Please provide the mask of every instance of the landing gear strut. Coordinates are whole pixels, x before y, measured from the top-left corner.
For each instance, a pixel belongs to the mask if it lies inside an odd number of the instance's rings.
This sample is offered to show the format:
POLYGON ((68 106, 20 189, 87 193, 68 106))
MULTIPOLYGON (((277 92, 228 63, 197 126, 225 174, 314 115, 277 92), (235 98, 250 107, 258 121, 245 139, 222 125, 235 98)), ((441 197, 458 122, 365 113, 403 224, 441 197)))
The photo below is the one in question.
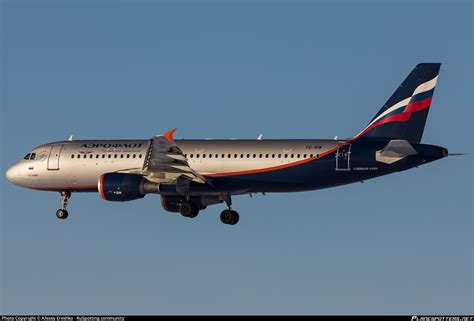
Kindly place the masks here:
POLYGON ((194 218, 198 215, 199 211, 199 209, 194 205, 188 202, 184 202, 180 204, 180 213, 185 217, 194 218))
POLYGON ((223 210, 220 215, 221 222, 225 224, 232 225, 234 225, 238 223, 240 217, 237 211, 232 210, 231 205, 232 203, 230 194, 226 194, 221 196, 221 198, 226 204, 228 208, 228 209, 223 210))
POLYGON ((69 199, 71 196, 71 192, 67 191, 62 191, 60 192, 61 198, 61 208, 56 211, 56 215, 58 219, 66 219, 68 216, 68 211, 66 210, 68 203, 69 199))

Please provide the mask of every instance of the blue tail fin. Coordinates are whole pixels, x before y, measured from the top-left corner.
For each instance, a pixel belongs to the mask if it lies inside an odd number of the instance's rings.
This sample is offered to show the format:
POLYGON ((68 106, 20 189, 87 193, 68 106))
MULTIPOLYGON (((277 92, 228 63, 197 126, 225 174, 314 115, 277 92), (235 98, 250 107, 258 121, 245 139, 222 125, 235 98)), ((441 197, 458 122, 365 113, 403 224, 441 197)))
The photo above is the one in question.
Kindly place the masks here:
POLYGON ((403 82, 361 133, 354 137, 358 139, 377 140, 383 140, 402 139, 410 142, 419 143, 421 140, 433 94, 436 84, 441 63, 421 63, 416 66, 403 82))

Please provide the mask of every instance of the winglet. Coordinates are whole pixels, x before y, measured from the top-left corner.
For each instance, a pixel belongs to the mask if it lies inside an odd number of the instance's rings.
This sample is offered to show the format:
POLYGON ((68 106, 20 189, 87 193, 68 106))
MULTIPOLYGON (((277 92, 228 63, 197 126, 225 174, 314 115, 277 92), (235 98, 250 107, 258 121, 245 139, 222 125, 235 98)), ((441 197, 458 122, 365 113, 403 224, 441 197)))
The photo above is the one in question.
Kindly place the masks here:
POLYGON ((169 141, 171 142, 175 139, 173 139, 173 134, 177 129, 175 128, 169 131, 162 135, 169 141))

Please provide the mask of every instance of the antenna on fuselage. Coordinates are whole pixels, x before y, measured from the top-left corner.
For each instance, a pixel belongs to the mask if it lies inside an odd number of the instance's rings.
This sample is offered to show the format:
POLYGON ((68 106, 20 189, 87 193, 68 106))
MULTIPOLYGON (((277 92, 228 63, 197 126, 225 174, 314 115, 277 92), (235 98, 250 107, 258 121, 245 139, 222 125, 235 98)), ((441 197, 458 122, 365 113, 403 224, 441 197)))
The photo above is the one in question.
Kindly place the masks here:
POLYGON ((68 138, 68 141, 73 141, 73 134, 69 136, 71 137, 68 138))
POLYGON ((338 140, 338 136, 336 135, 334 138, 334 140, 338 140))
POLYGON ((262 139, 263 141, 263 133, 259 133, 261 134, 257 137, 257 140, 261 141, 262 139))

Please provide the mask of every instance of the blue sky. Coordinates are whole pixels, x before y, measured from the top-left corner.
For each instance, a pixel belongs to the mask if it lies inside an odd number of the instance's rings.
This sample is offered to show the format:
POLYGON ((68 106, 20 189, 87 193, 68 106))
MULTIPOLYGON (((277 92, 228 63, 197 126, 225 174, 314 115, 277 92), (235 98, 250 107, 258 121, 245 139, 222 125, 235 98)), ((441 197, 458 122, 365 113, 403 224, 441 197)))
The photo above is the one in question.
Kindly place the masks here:
POLYGON ((176 138, 256 138, 262 131, 265 138, 317 138, 348 137, 360 131, 418 62, 443 62, 423 139, 425 143, 445 146, 452 152, 467 152, 467 156, 448 158, 416 169, 357 184, 313 192, 234 198, 234 207, 242 214, 238 226, 221 225, 218 216, 223 206, 212 206, 193 221, 162 210, 158 196, 121 204, 103 202, 97 194, 73 194, 67 221, 58 221, 54 214, 59 205, 58 194, 23 189, 1 180, 1 244, 0 313, 89 314, 101 313, 164 314, 329 314, 377 313, 404 314, 473 313, 472 99, 473 79, 473 5, 469 2, 328 2, 306 1, 255 2, 69 1, 1 1, 1 167, 3 172, 35 145, 68 138, 72 133, 76 139, 113 138, 148 138, 177 126, 176 138))

